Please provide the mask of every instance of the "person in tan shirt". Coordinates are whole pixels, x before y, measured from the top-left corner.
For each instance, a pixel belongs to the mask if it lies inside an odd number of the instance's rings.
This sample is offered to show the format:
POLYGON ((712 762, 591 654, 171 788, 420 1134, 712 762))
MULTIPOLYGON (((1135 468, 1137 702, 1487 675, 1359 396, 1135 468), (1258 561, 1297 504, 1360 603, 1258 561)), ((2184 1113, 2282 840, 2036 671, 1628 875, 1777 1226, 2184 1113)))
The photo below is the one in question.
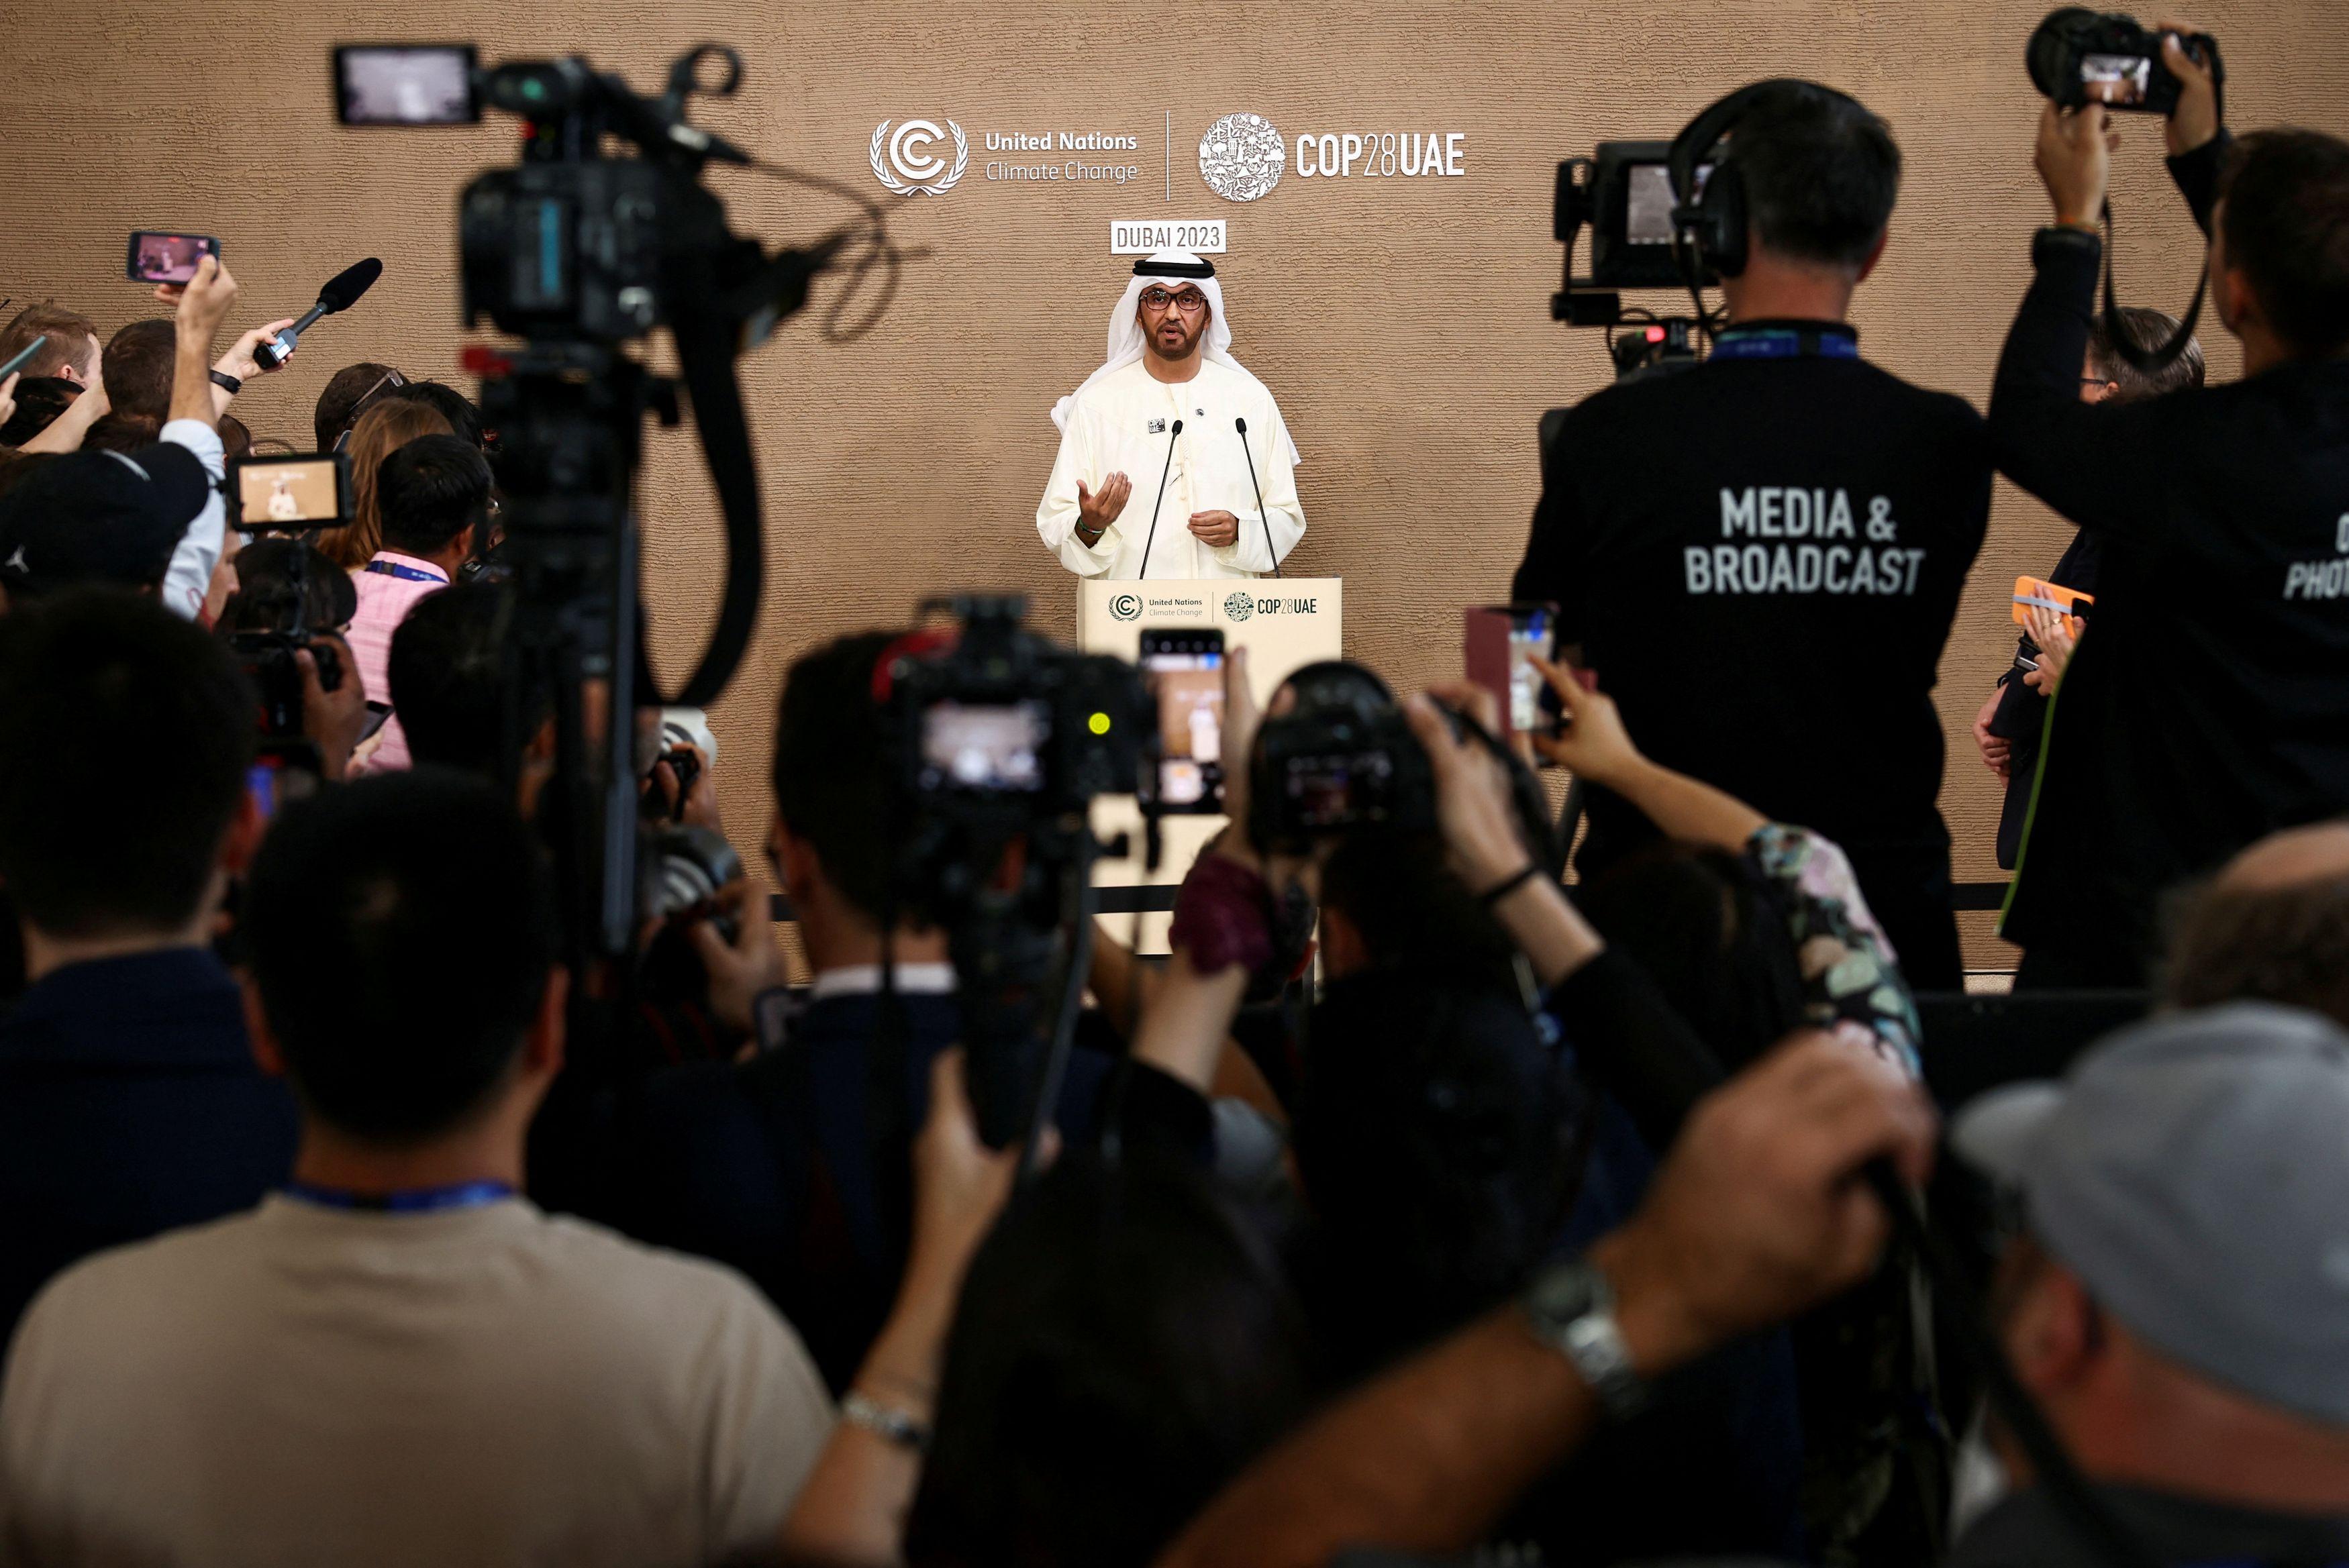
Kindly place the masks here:
POLYGON ((257 1056, 290 1078, 305 1110, 294 1181, 253 1212, 98 1255, 63 1274, 34 1302, 11 1350, 0 1398, 0 1563, 63 1564, 689 1564, 772 1555, 781 1522, 833 1429, 833 1407, 796 1335, 738 1274, 539 1211, 518 1194, 525 1128, 561 1062, 564 977, 554 965, 552 893, 525 828, 487 783, 429 771, 368 779, 287 810, 253 867, 245 920, 254 961, 246 1006, 257 1056))

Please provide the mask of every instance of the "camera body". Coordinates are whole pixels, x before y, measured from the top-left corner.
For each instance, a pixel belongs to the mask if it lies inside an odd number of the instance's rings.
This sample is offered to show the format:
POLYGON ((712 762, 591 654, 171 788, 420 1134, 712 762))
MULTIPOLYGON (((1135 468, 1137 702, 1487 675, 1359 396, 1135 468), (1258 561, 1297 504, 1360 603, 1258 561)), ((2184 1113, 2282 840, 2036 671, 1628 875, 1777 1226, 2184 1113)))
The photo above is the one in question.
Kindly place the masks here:
MULTIPOLYGON (((1619 379, 1630 379, 1659 369, 1680 369, 1697 363, 1697 320, 1687 316, 1660 316, 1642 308, 1624 309, 1620 290, 1703 288, 1720 281, 1700 260, 1692 281, 1674 246, 1675 198, 1670 172, 1671 140, 1599 142, 1589 158, 1570 159, 1558 163, 1554 194, 1553 233, 1564 251, 1562 287, 1551 296, 1551 319, 1571 326, 1607 328, 1608 345, 1619 379), (1589 231, 1588 273, 1575 273, 1576 245, 1586 226, 1589 231)), ((1705 163, 1695 170, 1699 193, 1713 166, 1705 163)))
POLYGON ((1319 841, 1371 823, 1401 830, 1433 831, 1437 823, 1433 765, 1385 684, 1367 668, 1341 660, 1306 665, 1283 683, 1297 697, 1292 709, 1261 721, 1251 766, 1248 834, 1262 850, 1303 853, 1319 841))
POLYGON ((307 649, 316 663, 320 687, 326 692, 339 691, 346 674, 337 646, 329 640, 312 638, 305 630, 278 631, 235 631, 229 635, 230 648, 254 687, 259 702, 259 733, 264 741, 300 739, 304 734, 304 677, 295 655, 307 649))
MULTIPOLYGON (((2163 59, 2164 32, 2146 27, 2131 15, 2074 6, 2053 11, 2033 32, 2026 47, 2026 64, 2034 87, 2061 108, 2100 104, 2114 110, 2168 115, 2177 107, 2182 85, 2163 59)), ((2224 79, 2214 39, 2206 34, 2177 35, 2189 54, 2211 66, 2220 81, 2224 79)))
POLYGON ((935 920, 949 921, 995 870, 985 850, 1017 836, 1037 839, 1081 818, 1094 797, 1134 791, 1154 727, 1153 706, 1139 673, 1117 657, 1071 653, 1025 629, 1026 600, 1019 595, 956 597, 947 606, 963 620, 962 634, 950 645, 900 652, 884 673, 900 819, 910 825, 904 883, 908 901, 935 920), (964 847, 980 851, 979 860, 964 859, 964 847))

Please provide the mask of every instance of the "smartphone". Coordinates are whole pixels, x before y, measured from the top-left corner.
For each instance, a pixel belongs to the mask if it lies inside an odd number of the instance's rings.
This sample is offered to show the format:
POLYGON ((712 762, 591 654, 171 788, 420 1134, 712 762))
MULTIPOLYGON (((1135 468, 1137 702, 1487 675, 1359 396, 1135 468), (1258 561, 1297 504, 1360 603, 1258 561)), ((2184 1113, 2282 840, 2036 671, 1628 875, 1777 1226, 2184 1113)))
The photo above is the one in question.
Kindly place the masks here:
POLYGON ((2095 596, 2064 587, 2049 581, 2025 575, 2016 579, 2013 598, 2012 621, 2018 625, 2028 625, 2028 610, 2035 607, 2052 610, 2067 616, 2078 617, 2086 616, 2095 596))
POLYGON ((474 46, 468 44, 437 45, 337 46, 332 52, 338 122, 347 127, 410 127, 477 123, 481 119, 474 46))
POLYGON ((342 526, 352 521, 355 512, 349 456, 343 452, 241 458, 228 464, 227 487, 231 526, 248 531, 297 531, 342 526))
POLYGON ((126 271, 130 281, 152 284, 184 284, 191 280, 202 257, 209 254, 216 258, 222 254, 218 239, 208 235, 136 230, 129 234, 126 271))
POLYGON ((1555 662, 1558 612, 1553 603, 1471 607, 1464 613, 1464 665, 1469 680, 1493 693, 1502 721, 1504 740, 1521 734, 1554 734, 1563 709, 1531 659, 1536 655, 1555 662))
POLYGON ((48 339, 47 335, 44 334, 35 337, 26 347, 4 364, 0 364, 0 380, 19 370, 42 350, 48 339))
POLYGON ((1215 814, 1224 811, 1223 745, 1225 643, 1220 628, 1144 629, 1140 635, 1139 665, 1156 703, 1159 756, 1157 765, 1143 781, 1144 804, 1164 813, 1215 814))

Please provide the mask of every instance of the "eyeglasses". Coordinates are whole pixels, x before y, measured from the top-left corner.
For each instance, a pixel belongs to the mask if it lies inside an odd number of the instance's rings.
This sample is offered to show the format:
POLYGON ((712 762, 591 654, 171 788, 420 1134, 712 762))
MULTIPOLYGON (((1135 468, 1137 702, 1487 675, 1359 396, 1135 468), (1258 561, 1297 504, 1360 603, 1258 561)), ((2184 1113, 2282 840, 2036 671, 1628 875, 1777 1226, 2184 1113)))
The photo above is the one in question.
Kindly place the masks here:
POLYGON ((1186 289, 1179 293, 1172 293, 1163 288, 1154 287, 1144 291, 1141 296, 1142 305, 1154 312, 1163 312, 1171 306, 1188 315, 1197 315, 1206 308, 1207 303, 1205 295, 1197 290, 1186 289))

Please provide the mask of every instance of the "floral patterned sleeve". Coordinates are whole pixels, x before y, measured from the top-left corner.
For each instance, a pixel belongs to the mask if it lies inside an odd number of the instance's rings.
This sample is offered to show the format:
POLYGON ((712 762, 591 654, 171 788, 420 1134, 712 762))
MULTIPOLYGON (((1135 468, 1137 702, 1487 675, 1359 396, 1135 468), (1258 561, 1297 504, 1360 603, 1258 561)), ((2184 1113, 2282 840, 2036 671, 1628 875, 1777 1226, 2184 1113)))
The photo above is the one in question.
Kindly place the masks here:
POLYGON ((1844 852, 1833 841, 1799 827, 1770 822, 1754 831, 1745 847, 1746 859, 1781 892, 1806 990, 1806 1013, 1819 1026, 1864 1037, 1880 1053, 1913 1076, 1921 1076, 1919 1020, 1911 993, 1899 969, 1897 954, 1872 916, 1844 852))

